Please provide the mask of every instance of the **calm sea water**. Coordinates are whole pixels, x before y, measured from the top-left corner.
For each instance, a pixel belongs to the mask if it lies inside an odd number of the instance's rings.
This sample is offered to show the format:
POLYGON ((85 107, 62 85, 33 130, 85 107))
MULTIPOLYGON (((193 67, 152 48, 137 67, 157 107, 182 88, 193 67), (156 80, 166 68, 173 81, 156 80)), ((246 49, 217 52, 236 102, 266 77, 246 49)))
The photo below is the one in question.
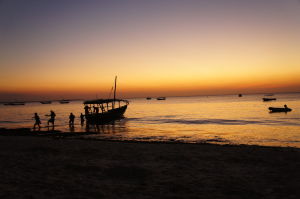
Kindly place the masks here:
MULTIPOLYGON (((175 142, 173 141, 192 142, 204 142, 225 144, 229 143, 234 144, 251 144, 273 146, 287 146, 300 147, 300 93, 296 94, 277 94, 271 97, 276 97, 278 101, 266 102, 262 102, 263 95, 244 95, 243 97, 229 96, 170 97, 163 101, 140 99, 134 99, 130 100, 130 104, 125 114, 125 119, 116 121, 114 125, 93 126, 88 130, 97 132, 97 134, 88 136, 94 138, 119 140, 164 141, 175 142), (268 106, 281 107, 286 104, 294 111, 286 113, 269 113, 268 106)), ((27 127, 32 127, 34 120, 32 119, 34 111, 40 115, 42 122, 43 130, 47 130, 46 124, 50 110, 54 110, 57 116, 55 130, 81 132, 86 131, 85 125, 81 127, 79 117, 80 113, 84 113, 82 101, 68 104, 61 104, 54 102, 48 105, 44 105, 37 103, 29 103, 24 106, 8 106, 0 105, 0 127, 12 128, 27 127), (70 129, 68 125, 68 117, 71 111, 76 115, 76 124, 74 129, 70 129)))

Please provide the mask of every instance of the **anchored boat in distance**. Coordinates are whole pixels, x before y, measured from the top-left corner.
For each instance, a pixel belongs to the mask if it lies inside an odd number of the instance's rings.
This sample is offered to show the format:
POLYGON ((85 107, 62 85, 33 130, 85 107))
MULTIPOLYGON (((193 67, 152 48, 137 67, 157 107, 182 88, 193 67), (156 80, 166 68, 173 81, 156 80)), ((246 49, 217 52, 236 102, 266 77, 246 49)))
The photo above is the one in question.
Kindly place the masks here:
POLYGON ((70 100, 68 100, 62 99, 64 100, 60 100, 59 103, 61 104, 65 104, 70 103, 70 100))
POLYGON ((8 103, 4 103, 4 105, 9 106, 14 106, 25 105, 25 102, 6 102, 8 103))
POLYGON ((277 99, 275 98, 262 98, 264 102, 265 101, 275 101, 277 99))
POLYGON ((283 109, 282 107, 269 107, 270 113, 281 112, 286 112, 284 113, 292 111, 292 109, 287 107, 287 105, 284 105, 283 109))
POLYGON ((155 98, 158 100, 166 100, 166 97, 159 97, 155 98))
POLYGON ((51 104, 53 102, 51 101, 40 101, 41 104, 51 104))

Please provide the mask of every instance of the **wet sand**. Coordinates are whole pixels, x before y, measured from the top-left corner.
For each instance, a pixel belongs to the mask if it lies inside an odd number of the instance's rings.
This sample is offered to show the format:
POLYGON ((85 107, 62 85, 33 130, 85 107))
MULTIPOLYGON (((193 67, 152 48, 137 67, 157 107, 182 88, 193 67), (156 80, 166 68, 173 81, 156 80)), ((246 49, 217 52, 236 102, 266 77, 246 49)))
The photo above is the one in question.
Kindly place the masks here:
POLYGON ((213 198, 252 198, 300 198, 300 149, 296 148, 265 147, 240 145, 238 146, 226 145, 200 144, 166 143, 129 142, 87 140, 61 136, 43 136, 25 135, 17 131, 8 133, 0 130, 0 198, 81 198, 213 198))

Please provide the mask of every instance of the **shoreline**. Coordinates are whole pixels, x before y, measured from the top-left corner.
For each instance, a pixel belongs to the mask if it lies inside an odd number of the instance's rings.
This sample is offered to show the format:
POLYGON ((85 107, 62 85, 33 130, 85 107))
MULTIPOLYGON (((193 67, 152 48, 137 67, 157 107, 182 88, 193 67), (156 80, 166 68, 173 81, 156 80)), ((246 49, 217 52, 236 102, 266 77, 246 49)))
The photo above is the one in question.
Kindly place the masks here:
POLYGON ((18 128, 12 129, 4 128, 0 128, 0 136, 19 136, 44 137, 57 139, 61 138, 62 139, 66 138, 71 139, 85 140, 96 141, 110 142, 131 143, 158 144, 176 144, 199 145, 206 145, 227 146, 231 146, 250 147, 273 148, 279 148, 296 149, 300 150, 300 148, 291 146, 272 146, 264 145, 246 144, 242 144, 224 143, 217 141, 215 141, 211 142, 211 140, 200 142, 194 142, 172 141, 158 141, 136 140, 123 140, 106 138, 97 138, 85 137, 83 136, 90 135, 95 135, 99 133, 100 132, 66 132, 58 130, 40 131, 34 131, 30 128, 18 128))
POLYGON ((59 130, 41 131, 34 131, 30 128, 18 128, 12 129, 4 128, 0 128, 0 136, 19 136, 40 137, 44 137, 57 139, 61 138, 61 139, 65 138, 72 139, 84 140, 95 141, 112 142, 129 143, 154 144, 176 144, 199 145, 207 145, 235 147, 237 146, 244 147, 250 147, 271 148, 275 148, 273 149, 280 148, 293 149, 300 150, 300 148, 296 147, 288 146, 269 146, 265 145, 245 144, 235 144, 229 143, 215 142, 213 143, 208 141, 198 142, 194 142, 172 141, 158 141, 136 140, 127 140, 111 139, 107 138, 107 139, 100 138, 82 137, 88 135, 94 135, 99 133, 97 132, 64 132, 59 130))
POLYGON ((300 172, 300 149, 289 147, 270 147, 250 145, 224 145, 205 143, 179 143, 101 140, 93 139, 64 139, 64 137, 46 136, 26 136, 22 135, 10 135, 0 136, 0 179, 0 198, 124 198, 232 198, 298 198, 300 194, 299 186, 300 172))

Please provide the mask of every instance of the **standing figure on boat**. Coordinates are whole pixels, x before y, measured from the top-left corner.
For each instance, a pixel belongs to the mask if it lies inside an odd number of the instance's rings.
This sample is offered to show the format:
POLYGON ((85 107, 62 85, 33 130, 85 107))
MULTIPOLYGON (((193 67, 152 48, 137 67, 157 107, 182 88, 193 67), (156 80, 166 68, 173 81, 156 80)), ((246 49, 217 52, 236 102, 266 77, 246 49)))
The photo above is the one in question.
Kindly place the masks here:
POLYGON ((85 111, 85 115, 88 115, 89 113, 90 108, 89 107, 88 105, 85 105, 84 109, 85 111))
POLYGON ((103 104, 100 104, 100 106, 102 113, 105 112, 105 108, 104 108, 103 104))
POLYGON ((85 118, 84 120, 84 116, 81 112, 80 116, 81 126, 85 125, 84 124, 85 118))
POLYGON ((50 122, 51 123, 52 123, 53 128, 55 124, 55 120, 56 114, 55 115, 54 111, 51 110, 50 113, 50 115, 46 115, 46 116, 50 116, 50 119, 48 121, 48 127, 50 122))
POLYGON ((97 114, 99 113, 99 107, 95 106, 93 106, 93 112, 97 114))
POLYGON ((95 113, 98 114, 99 112, 99 107, 96 106, 95 109, 95 113))
POLYGON ((41 123, 40 118, 37 113, 34 113, 34 117, 32 117, 36 120, 35 121, 33 129, 37 128, 36 127, 36 124, 39 128, 39 131, 41 127, 40 126, 41 123))
POLYGON ((69 124, 70 126, 74 126, 74 122, 75 116, 73 113, 70 113, 69 118, 69 124))

